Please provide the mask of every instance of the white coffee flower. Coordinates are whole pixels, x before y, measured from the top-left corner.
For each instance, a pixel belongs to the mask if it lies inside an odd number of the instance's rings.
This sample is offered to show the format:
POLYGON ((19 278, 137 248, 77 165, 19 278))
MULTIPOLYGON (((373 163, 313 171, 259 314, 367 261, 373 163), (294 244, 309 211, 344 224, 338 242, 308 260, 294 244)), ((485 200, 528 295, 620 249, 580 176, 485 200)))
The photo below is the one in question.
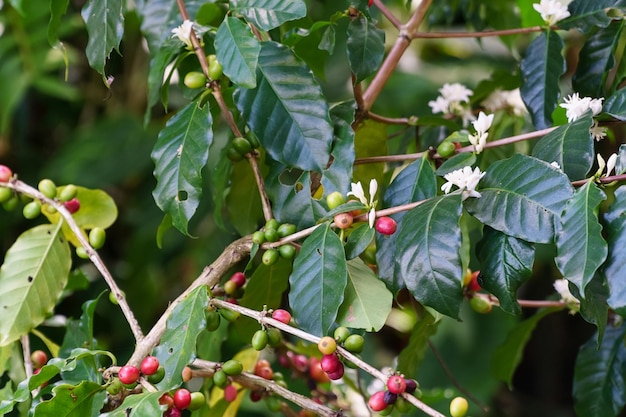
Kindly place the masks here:
POLYGON ((463 85, 459 83, 445 83, 441 89, 439 89, 441 96, 449 102, 462 102, 469 103, 469 97, 474 93, 463 85))
POLYGON ((591 110, 594 116, 598 114, 602 111, 602 102, 605 98, 593 99, 590 97, 580 97, 578 93, 574 93, 564 99, 564 103, 559 104, 561 107, 566 109, 566 114, 569 123, 573 122, 583 115, 589 110, 591 110))
POLYGON ((472 122, 472 124, 477 133, 473 134, 470 134, 469 137, 470 142, 474 147, 477 154, 481 153, 486 143, 488 135, 487 131, 491 126, 494 116, 493 114, 487 115, 481 111, 479 114, 478 119, 472 122))
POLYGON ((428 104, 431 108, 433 114, 441 113, 445 114, 449 112, 449 103, 446 99, 441 96, 438 96, 435 100, 431 101, 428 102, 428 104))
POLYGON ((481 102, 482 106, 489 112, 493 113, 499 110, 505 110, 517 116, 520 116, 527 113, 527 110, 521 96, 519 88, 517 89, 508 91, 504 91, 499 89, 494 90, 486 99, 481 102))
POLYGON ((376 179, 371 179, 369 186, 369 201, 366 197, 364 192, 363 187, 360 181, 356 183, 351 183, 351 191, 347 193, 347 196, 353 196, 357 198, 362 203, 367 206, 369 210, 368 217, 370 228, 374 227, 375 220, 376 216, 375 207, 376 203, 375 196, 378 188, 378 184, 376 179))
POLYGON ((605 127, 599 126, 597 120, 594 120, 594 124, 593 125, 590 129, 590 133, 593 139, 597 141, 599 141, 605 138, 607 134, 607 128, 605 127))
POLYGON ((172 38, 177 38, 186 45, 186 49, 193 50, 193 45, 191 39, 191 33, 193 26, 193 22, 189 20, 185 20, 181 25, 171 30, 172 34, 173 32, 172 38))
POLYGON ((546 24, 550 26, 555 24, 560 21, 570 16, 570 12, 569 12, 566 4, 557 0, 541 0, 540 4, 533 4, 533 8, 539 13, 546 24))
POLYGON ((571 304, 578 304, 579 300, 573 296, 569 289, 569 282, 565 279, 560 279, 555 281, 554 281, 553 285, 555 290, 559 293, 562 301, 571 304))
POLYGON ((481 194, 475 190, 477 185, 482 177, 485 175, 485 172, 481 172, 477 166, 473 171, 470 165, 461 169, 456 170, 444 175, 444 179, 448 182, 442 185, 441 190, 446 194, 450 193, 452 186, 455 185, 462 191, 462 200, 465 200, 470 197, 480 198, 481 194))
POLYGON ((463 85, 459 83, 446 83, 439 89, 440 95, 434 100, 427 102, 434 114, 440 113, 447 114, 451 114, 457 116, 462 117, 465 126, 468 120, 473 120, 474 118, 467 106, 469 99, 473 92, 463 85))

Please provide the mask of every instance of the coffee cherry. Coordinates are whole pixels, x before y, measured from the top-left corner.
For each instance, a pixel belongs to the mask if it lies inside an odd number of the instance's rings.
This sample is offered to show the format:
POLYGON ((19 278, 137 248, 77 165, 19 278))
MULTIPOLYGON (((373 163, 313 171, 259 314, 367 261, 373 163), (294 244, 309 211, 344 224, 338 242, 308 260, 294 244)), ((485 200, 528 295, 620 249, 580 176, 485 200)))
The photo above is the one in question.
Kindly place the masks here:
MULTIPOLYGON (((109 300, 112 304, 117 305, 119 304, 118 300, 115 294, 111 291, 108 296, 109 298, 109 300)), ((125 293, 124 291, 120 291, 124 297, 125 297, 125 293)), ((77 247, 77 251, 78 253, 78 249, 77 247)))
POLYGON ((411 410, 411 403, 410 403, 400 396, 398 396, 394 406, 399 412, 401 414, 408 414, 411 410))
POLYGON ((159 366, 155 373, 147 377, 148 382, 152 384, 157 384, 162 381, 165 375, 165 371, 164 367, 160 366, 159 366))
POLYGON ((234 322, 236 320, 240 317, 240 313, 235 311, 224 308, 223 308, 219 310, 219 312, 223 318, 230 322, 234 322))
POLYGON ((306 372, 308 368, 309 364, 309 361, 306 355, 299 354, 292 357, 292 359, 293 367, 300 372, 306 372))
POLYGON ((194 410, 200 409, 206 402, 205 395, 201 392, 192 392, 191 395, 191 400, 188 409, 193 411, 194 410))
POLYGON ((280 238, 283 238, 290 235, 295 233, 297 231, 295 224, 285 223, 279 226, 277 230, 278 234, 280 238))
POLYGON ((238 375, 243 371, 243 367, 242 363, 237 360, 232 359, 227 361, 222 365, 222 369, 228 376, 238 375))
POLYGON ((186 74, 183 81, 185 86, 191 89, 194 89, 204 87, 206 83, 206 79, 203 73, 198 71, 191 71, 186 74))
POLYGON ((0 182, 9 182, 9 181, 13 175, 12 170, 8 167, 4 165, 0 165, 0 182))
POLYGON ((9 188, 5 187, 0 187, 0 203, 4 203, 11 199, 14 195, 13 190, 9 188))
POLYGON ((216 60, 209 64, 208 74, 209 76, 212 80, 216 80, 220 79, 223 74, 223 69, 220 63, 216 60))
POLYGON ((243 157, 237 150, 232 147, 229 147, 226 154, 227 158, 232 161, 235 162, 242 161, 243 157))
POLYGON ((175 391, 173 398, 174 398, 174 404, 176 408, 180 410, 184 410, 188 407, 191 402, 191 395, 190 391, 184 388, 181 388, 175 391))
POLYGON ((256 391, 250 391, 250 400, 253 402, 257 402, 261 400, 263 396, 263 391, 254 390, 256 391))
POLYGON ((220 314, 215 310, 208 310, 205 315, 206 323, 206 327, 207 331, 213 331, 217 330, 218 327, 219 329, 220 321, 220 314))
POLYGON ((252 347, 256 350, 259 351, 263 350, 267 345, 268 343, 268 336, 266 332, 266 331, 261 329, 256 331, 253 336, 251 342, 252 347))
POLYGON ((95 249, 100 249, 104 245, 106 238, 106 232, 103 228, 95 227, 89 231, 89 242, 91 246, 95 249))
POLYGON ((337 227, 341 229, 346 229, 352 225, 353 221, 353 216, 349 213, 340 213, 334 216, 334 222, 337 227))
POLYGON ((281 331, 275 328, 270 328, 266 330, 266 332, 268 336, 268 345, 272 347, 274 347, 279 346, 282 342, 282 336, 281 331))
POLYGON ((171 407, 173 408, 169 408, 163 413, 163 417, 181 417, 182 415, 182 411, 175 407, 171 407))
POLYGON ((224 399, 228 402, 232 402, 236 399, 237 395, 237 389, 231 384, 232 385, 227 385, 224 389, 224 399))
POLYGON ((468 402, 465 398, 461 397, 455 397, 450 403, 450 413, 451 417, 464 417, 467 413, 469 406, 468 402))
POLYGON ((80 203, 78 199, 74 198, 64 203, 64 205, 67 210, 70 214, 73 214, 77 212, 80 208, 80 203))
POLYGON ((342 343, 350 336, 350 331, 347 327, 340 326, 335 329, 334 334, 334 338, 336 342, 341 344, 342 343))
POLYGON ((373 411, 378 412, 384 410, 387 406, 387 405, 384 400, 385 391, 378 391, 372 395, 368 401, 369 408, 373 410, 373 411))
POLYGON ((254 372, 256 375, 267 380, 272 380, 274 377, 274 373, 271 367, 262 367, 264 368, 260 368, 254 372))
POLYGON ((39 182, 38 186, 38 190, 46 197, 53 199, 56 197, 57 193, 57 189, 55 184, 52 180, 48 179, 43 179, 39 182))
POLYGON ((278 397, 274 396, 270 396, 266 398, 266 404, 268 409, 273 412, 276 413, 280 411, 282 406, 282 402, 278 397))
POLYGON ((414 379, 405 379, 405 383, 406 389, 405 387, 405 392, 412 394, 415 392, 419 385, 414 379))
POLYGON ((318 346, 318 350, 324 355, 329 355, 333 354, 336 350, 337 346, 335 339, 329 336, 325 336, 320 339, 317 346, 318 346))
POLYGON ((138 381, 140 374, 140 372, 138 368, 132 365, 126 365, 122 367, 118 372, 118 376, 121 382, 126 385, 130 385, 138 381))
POLYGON ((483 297, 478 295, 474 295, 470 300, 470 305, 473 310, 479 313, 484 314, 489 313, 492 309, 492 305, 490 301, 483 297))
POLYGON ((270 248, 264 252, 262 257, 262 261, 266 266, 270 266, 274 264, 278 261, 279 256, 279 252, 275 249, 274 248, 270 248))
POLYGON ((386 391, 383 399, 386 405, 394 405, 398 397, 398 394, 393 393, 389 391, 386 391))
POLYGON ((271 365, 269 361, 265 359, 260 359, 255 363, 254 372, 256 375, 258 370, 262 368, 271 368, 271 365))
POLYGON ((237 287, 241 287, 245 284, 246 280, 246 275, 242 272, 236 272, 230 277, 230 281, 234 281, 237 286, 237 287))
POLYGON ((361 335, 353 334, 348 337, 343 344, 344 348, 353 353, 358 353, 362 352, 364 345, 364 339, 361 335))
POLYGON ((228 381, 228 379, 226 373, 222 370, 218 370, 214 373, 213 378, 213 380, 214 384, 218 387, 223 388, 225 387, 228 381))
POLYGON ((154 356, 148 356, 142 360, 140 367, 141 373, 147 376, 155 374, 159 368, 159 359, 154 356))
POLYGON ((291 259, 295 256, 296 252, 296 248, 290 244, 286 244, 279 247, 278 246, 278 251, 280 256, 285 259, 291 259))
POLYGON ((78 191, 76 186, 71 184, 60 188, 58 195, 58 197, 61 202, 65 202, 70 200, 76 197, 78 191))
POLYGON ((382 216, 384 217, 379 217, 376 221, 375 227, 378 232, 384 235, 390 235, 394 234, 397 228, 397 224, 395 220, 390 217, 382 216))
POLYGON ((480 284, 478 282, 478 278, 480 275, 480 271, 475 271, 472 273, 465 276, 469 275, 467 284, 465 282, 466 278, 465 277, 464 279, 464 283, 469 291, 476 292, 481 290, 482 288, 480 284))
POLYGON ((160 396, 158 401, 160 405, 164 405, 168 407, 169 408, 174 407, 174 403, 173 396, 167 392, 160 396))
POLYGON ((446 158, 453 155, 454 154, 456 150, 456 146, 450 141, 445 141, 441 143, 440 143, 438 147, 437 148, 437 152, 441 157, 446 158))
POLYGON ((279 224, 277 220, 275 219, 271 219, 266 222, 265 227, 264 225, 265 230, 272 229, 277 230, 279 226, 279 224))
POLYGON ((42 367, 46 364, 48 360, 48 356, 47 355, 44 351, 40 350, 36 350, 31 353, 31 361, 34 368, 34 369, 38 369, 42 367))
POLYGON ((122 383, 120 382, 118 378, 113 378, 106 386, 106 390, 108 394, 112 395, 116 395, 120 393, 122 391, 123 387, 122 383))
POLYGON ((401 376, 397 375, 393 375, 387 379, 387 390, 393 394, 400 394, 406 391, 406 385, 405 378, 401 376))
POLYGON ((312 379, 318 383, 324 383, 329 382, 329 378, 325 371, 321 367, 321 360, 316 357, 311 357, 309 360, 309 374, 312 379))
POLYGON ((329 354, 323 356, 320 362, 321 369, 325 372, 330 374, 336 372, 343 367, 337 355, 333 354, 329 354))
POLYGON ((271 242, 275 242, 280 238, 277 230, 275 229, 266 229, 264 232, 264 236, 266 241, 271 242))
POLYGON ((76 248, 76 254, 79 258, 83 259, 87 259, 89 258, 89 254, 88 253, 84 247, 81 246, 76 248))
POLYGON ((252 242, 258 245, 260 245, 264 243, 265 241, 265 235, 264 231, 257 231, 253 233, 252 238, 252 242))
POLYGON ((225 293, 232 296, 233 295, 237 292, 239 288, 235 282, 231 280, 230 280, 225 283, 223 288, 225 293))
POLYGON ((276 309, 272 314, 272 318, 285 324, 289 324, 291 320, 291 314, 287 311, 283 309, 276 309))
POLYGON ((233 148, 237 150, 242 156, 247 154, 253 150, 252 146, 250 142, 245 138, 241 137, 235 137, 232 142, 232 144, 233 148))
POLYGON ((2 207, 7 211, 11 211, 15 209, 17 207, 19 203, 19 199, 17 195, 13 194, 9 199, 2 203, 2 207))
POLYGON ((327 373, 328 378, 331 380, 337 380, 342 378, 344 374, 344 367, 342 363, 340 361, 340 367, 334 372, 327 373))
POLYGON ((30 202, 23 207, 23 216, 27 219, 33 219, 37 217, 41 214, 41 209, 42 205, 41 204, 38 200, 35 200, 30 202))
POLYGON ((185 366, 182 371, 181 374, 183 382, 188 382, 192 379, 193 375, 193 371, 192 370, 189 366, 185 366))
POLYGON ((326 201, 329 208, 331 210, 345 203, 345 198, 340 192, 336 191, 331 193, 326 197, 326 201))

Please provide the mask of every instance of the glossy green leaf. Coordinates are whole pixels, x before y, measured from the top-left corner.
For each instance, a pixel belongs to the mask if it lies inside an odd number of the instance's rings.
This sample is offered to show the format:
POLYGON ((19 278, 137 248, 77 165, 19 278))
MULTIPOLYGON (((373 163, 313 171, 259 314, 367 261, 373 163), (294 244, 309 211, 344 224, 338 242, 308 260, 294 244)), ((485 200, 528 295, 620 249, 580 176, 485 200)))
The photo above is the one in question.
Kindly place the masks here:
POLYGON ((89 0, 83 8, 81 13, 86 25, 89 36, 86 52, 90 66, 100 73, 104 78, 105 74, 105 63, 113 49, 118 50, 124 31, 124 20, 122 0, 89 0))
POLYGON ((523 357, 523 353, 526 345, 530 338, 538 322, 547 315, 560 310, 557 308, 541 309, 529 318, 524 320, 518 324, 508 333, 505 341, 493 353, 491 365, 491 374, 496 378, 504 382, 511 387, 513 377, 516 369, 523 357))
POLYGON ((347 266, 342 242, 327 222, 326 223, 321 225, 305 240, 299 253, 294 262, 294 268, 289 280, 290 285, 289 302, 295 319, 301 329, 314 335, 321 336, 326 334, 335 321, 341 304, 344 299, 344 293, 347 283, 347 266))
POLYGON ((328 112, 328 105, 322 94, 321 88, 305 65, 288 49, 274 42, 267 42, 262 45, 257 72, 257 87, 253 89, 238 89, 235 94, 235 101, 243 117, 268 153, 272 158, 286 165, 321 172, 329 162, 331 144, 333 139, 333 130, 328 112))
POLYGON ((197 337, 204 329, 206 324, 205 313, 209 299, 206 286, 200 286, 188 294, 173 310, 167 321, 166 328, 158 346, 154 349, 153 354, 159 361, 166 371, 164 379, 157 386, 161 389, 169 389, 179 386, 182 382, 182 369, 196 357, 195 350, 197 337))
POLYGON ((355 134, 351 126, 354 120, 356 106, 354 100, 350 100, 333 105, 330 109, 330 113, 334 128, 334 137, 331 154, 332 158, 331 166, 324 170, 322 179, 322 183, 326 196, 335 190, 345 195, 350 190, 350 186, 353 170, 353 165, 355 158, 355 146, 354 142, 355 134))
POLYGON ((532 156, 549 163, 557 162, 565 174, 573 181, 585 178, 595 160, 593 141, 588 129, 593 125, 591 113, 589 112, 573 122, 560 126, 539 140, 533 149, 532 156))
POLYGON ((347 50, 350 67, 356 78, 356 83, 358 83, 374 73, 381 65, 384 54, 384 50, 385 34, 384 30, 377 28, 374 22, 362 16, 349 22, 348 29, 347 50))
POLYGON ((198 207, 202 192, 202 181, 201 172, 208 159, 208 150, 213 140, 212 119, 208 105, 199 107, 197 102, 191 102, 172 117, 160 133, 151 155, 155 165, 154 175, 157 180, 157 186, 153 192, 153 196, 159 208, 172 216, 172 223, 182 233, 188 235, 188 223, 198 207))
POLYGON ((604 268, 610 295, 608 301, 609 306, 622 316, 626 315, 626 283, 623 278, 626 274, 626 253, 623 249, 626 245, 626 188, 620 187, 615 190, 614 197, 614 202, 606 213, 604 217, 606 228, 608 248, 608 254, 604 268))
POLYGON ((168 406, 160 405, 158 400, 164 394, 161 392, 144 392, 127 396, 119 407, 111 412, 100 414, 100 417, 136 417, 161 416, 168 406))
POLYGON ((50 20, 48 27, 48 41, 51 46, 57 46, 59 41, 58 33, 61 22, 62 17, 66 14, 67 8, 69 4, 69 0, 50 0, 50 11, 51 15, 50 20))
POLYGON ((403 348, 398 357, 398 363, 397 370, 409 378, 417 378, 419 367, 425 356, 429 346, 430 338, 436 333, 438 326, 441 321, 436 321, 434 317, 425 310, 423 314, 418 321, 411 332, 408 344, 403 348))
POLYGON ((598 272, 588 284, 585 289, 584 296, 580 297, 580 314, 586 321, 593 324, 597 327, 598 343, 602 340, 606 328, 608 323, 609 308, 608 303, 609 291, 604 274, 598 272))
POLYGON ((607 244, 602 236, 602 227, 598 220, 598 210, 600 203, 606 199, 606 195, 593 182, 588 181, 584 186, 578 189, 566 206, 562 218, 562 227, 556 236, 557 254, 555 261, 563 276, 576 286, 581 294, 585 294, 585 288, 594 276, 597 270, 607 257, 607 244))
POLYGON ((453 156, 444 162, 436 171, 436 176, 445 176, 446 174, 456 170, 464 168, 466 166, 473 166, 477 160, 476 155, 472 152, 462 152, 464 153, 457 154, 453 156))
POLYGON ((624 344, 624 337, 626 333, 626 325, 615 328, 607 328, 604 338, 598 347, 595 341, 596 337, 593 337, 580 348, 574 369, 573 393, 576 415, 582 417, 605 416, 617 416, 626 404, 626 384, 624 378, 626 374, 626 348, 624 344))
POLYGON ((16 241, 7 252, 2 266, 0 270, 0 313, 0 346, 6 346, 42 323, 53 309, 59 299, 67 281, 71 265, 71 255, 68 244, 62 235, 60 225, 52 225, 48 224, 34 227, 21 234, 16 241))
POLYGON ((215 45, 217 58, 223 68, 224 73, 235 84, 245 88, 252 88, 256 87, 256 71, 258 58, 261 47, 259 43, 248 26, 242 20, 232 17, 227 17, 218 28, 215 40, 215 45))
POLYGON ((572 78, 572 85, 574 90, 582 96, 599 97, 604 96, 604 88, 607 78, 608 72, 612 69, 615 64, 614 53, 618 45, 624 22, 620 20, 606 27, 600 29, 589 37, 585 42, 579 54, 578 66, 572 78))
POLYGON ((615 118, 620 121, 626 121, 626 89, 623 88, 616 91, 612 96, 608 98, 603 108, 603 112, 615 118))
MULTIPOLYGON (((161 89, 164 83, 164 78, 166 78, 166 70, 180 51, 180 45, 173 40, 168 40, 159 48, 156 54, 151 57, 147 81, 147 102, 146 111, 144 115, 144 124, 148 124, 152 115, 151 109, 158 103, 161 94, 161 89)), ((167 101, 164 100, 163 104, 167 109, 167 101)), ((170 87, 166 84, 165 88, 170 87)))
POLYGON ((532 157, 518 154, 508 159, 494 162, 489 168, 479 184, 478 189, 482 196, 478 198, 470 198, 465 201, 465 206, 470 213, 484 223, 506 234, 529 242, 546 243, 552 241, 566 203, 573 194, 573 189, 567 177, 559 170, 547 163, 532 157))
POLYGON ((607 27, 610 23, 610 18, 607 16, 606 9, 611 7, 620 5, 620 0, 596 0, 592 1, 584 0, 573 0, 568 6, 568 10, 572 16, 557 23, 561 29, 570 29, 574 28, 578 29, 584 33, 587 33, 595 27, 607 27))
POLYGON ((230 182, 230 189, 225 201, 226 209, 229 214, 230 223, 234 226, 238 233, 242 235, 250 234, 257 230, 263 219, 263 214, 260 195, 256 186, 253 172, 248 162, 245 160, 237 163, 233 164, 230 182))
POLYGON ((462 287, 463 274, 460 255, 461 241, 460 219, 462 211, 461 194, 451 194, 431 199, 407 212, 403 219, 396 241, 396 259, 395 272, 397 281, 402 280, 413 296, 421 303, 453 318, 458 318, 460 307, 463 300, 462 287))
MULTIPOLYGON (((142 6, 136 9, 140 16, 141 20, 141 30, 147 40, 150 53, 152 57, 157 53, 165 41, 172 36, 172 29, 180 26, 183 22, 177 3, 169 0, 152 0, 148 1, 142 1, 142 6)), ((207 1, 203 0, 185 0, 185 7, 192 21, 195 17, 199 9, 207 1)), ((183 43, 177 40, 180 48, 183 48, 183 43)))
POLYGON ((565 62, 562 54, 563 42, 560 36, 554 31, 547 31, 537 36, 527 48, 525 56, 521 61, 522 83, 520 90, 522 98, 531 114, 536 129, 543 129, 552 126, 552 113, 556 108, 559 95, 559 79, 565 70, 565 62))
POLYGON ((96 415, 102 407, 106 398, 106 390, 99 384, 88 381, 84 381, 75 386, 67 384, 56 385, 52 390, 53 396, 51 399, 39 403, 35 408, 34 417, 47 416, 79 417, 92 416, 96 415))
POLYGON ((275 28, 288 21, 295 20, 306 16, 306 3, 302 0, 290 0, 288 3, 281 0, 238 0, 232 3, 231 13, 241 14, 249 21, 262 30, 268 31, 275 28))
POLYGON ((493 294, 498 298, 501 308, 506 312, 517 315, 521 313, 521 309, 517 300, 517 289, 531 277, 535 253, 534 245, 485 226, 482 238, 477 249, 477 255, 480 262, 480 269, 479 284, 486 290, 493 294))
POLYGON ((382 328, 391 310, 393 297, 382 281, 378 279, 372 270, 358 257, 347 262, 348 272, 348 280, 344 295, 344 299, 338 313, 336 321, 341 326, 369 331, 377 331, 382 328))
MULTIPOLYGON (((424 158, 420 158, 407 166, 396 176, 385 192, 383 202, 383 207, 393 207, 434 197, 437 192, 437 184, 433 169, 429 161, 424 158)), ((404 281, 395 273, 396 241, 399 232, 387 237, 380 235, 376 235, 377 252, 376 256, 379 276, 394 293, 405 286, 404 281)), ((397 223, 398 230, 402 230, 402 224, 405 211, 391 216, 397 223)))
POLYGON ((345 245, 346 257, 349 260, 357 257, 365 250, 375 237, 375 228, 370 228, 368 223, 364 222, 356 226, 353 231, 349 235, 345 245))

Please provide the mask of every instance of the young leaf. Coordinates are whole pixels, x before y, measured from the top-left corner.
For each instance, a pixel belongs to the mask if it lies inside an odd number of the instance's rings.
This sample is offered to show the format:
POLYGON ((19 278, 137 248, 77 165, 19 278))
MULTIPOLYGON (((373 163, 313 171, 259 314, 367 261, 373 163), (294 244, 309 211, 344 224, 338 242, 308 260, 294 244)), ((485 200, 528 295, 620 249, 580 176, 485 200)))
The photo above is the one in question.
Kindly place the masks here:
POLYGON ((320 336, 325 335, 336 319, 340 306, 344 299, 344 293, 347 283, 347 266, 342 242, 330 227, 329 223, 324 223, 317 228, 303 243, 301 250, 294 263, 294 268, 289 280, 290 285, 289 302, 298 325, 304 331, 320 336))
POLYGON ((593 337, 582 346, 578 354, 574 370, 573 394, 574 400, 574 407, 577 415, 582 417, 601 416, 617 416, 626 403, 626 385, 624 379, 624 375, 626 371, 626 348, 624 344, 624 337, 626 333, 626 325, 615 328, 608 327, 599 347, 596 343, 596 337, 593 337))
POLYGON ((585 185, 577 190, 571 200, 567 203, 562 218, 562 228, 556 235, 557 254, 555 261, 563 276, 577 287, 581 295, 585 295, 585 288, 595 275, 597 269, 602 265, 607 255, 607 244, 602 236, 602 227, 599 222, 597 213, 600 203, 606 199, 604 192, 597 187, 592 181, 588 181, 585 185))
POLYGON ((85 5, 81 13, 86 25, 89 36, 86 52, 90 66, 100 73, 104 78, 105 74, 105 63, 113 49, 118 50, 124 31, 124 17, 122 4, 122 0, 90 0, 85 5))
POLYGON ((552 126, 552 113, 556 107, 559 96, 559 79, 566 69, 564 59, 562 55, 563 42, 560 36, 554 31, 550 31, 542 33, 534 39, 527 49, 526 54, 521 63, 522 83, 520 90, 523 99, 531 114, 536 129, 543 129, 552 126))
POLYGON ((517 301, 517 290, 531 276, 535 253, 534 245, 485 226, 482 239, 479 243, 477 250, 477 255, 480 262, 480 285, 498 298, 501 308, 506 312, 517 315, 521 313, 521 309, 517 301))
POLYGON ((42 323, 57 303, 66 284, 71 265, 71 255, 68 244, 62 235, 60 224, 54 225, 48 224, 34 227, 21 235, 6 253, 4 263, 0 269, 0 324, 0 346, 6 346, 42 323))
POLYGON ((626 188, 620 187, 615 190, 613 203, 607 212, 604 217, 606 224, 608 251, 608 256, 604 268, 610 295, 608 301, 609 306, 621 315, 626 314, 626 283, 623 278, 626 274, 626 253, 623 249, 626 245, 626 188))
POLYGON ((218 28, 215 39, 215 44, 217 59, 222 66, 225 75, 229 77, 232 82, 244 88, 252 88, 256 87, 256 71, 258 58, 261 47, 259 43, 248 26, 238 18, 231 17, 227 17, 218 28))
POLYGON ((461 232, 459 224, 462 211, 461 194, 450 194, 429 200, 407 212, 403 219, 396 241, 396 261, 395 272, 398 276, 397 281, 403 280, 409 290, 419 302, 453 318, 457 318, 463 298, 462 289, 462 278, 463 274, 460 256, 461 242, 461 232))
POLYGON ((572 181, 585 178, 594 162, 594 153, 593 140, 590 135, 589 130, 593 123, 591 113, 587 112, 586 114, 573 122, 560 126, 538 141, 533 150, 531 155, 548 163, 557 162, 563 171, 572 181))
POLYGON ((588 322, 594 324, 597 328, 598 344, 602 340, 608 321, 609 306, 607 302, 609 295, 609 291, 604 274, 603 275, 599 270, 586 287, 584 296, 580 297, 580 315, 588 322))
POLYGON ((267 31, 275 28, 288 21, 299 19, 306 16, 306 3, 302 0, 291 0, 287 2, 280 0, 237 0, 231 9, 231 13, 243 15, 249 21, 262 30, 267 31))
POLYGON ((197 337, 204 329, 206 325, 205 311, 208 306, 207 286, 200 286, 188 294, 173 310, 167 321, 166 328, 159 345, 155 348, 153 354, 158 358, 160 363, 166 370, 165 377, 157 386, 164 391, 178 386, 182 383, 182 369, 195 358, 195 350, 197 337))
POLYGON ((348 29, 347 50, 350 67, 356 78, 355 82, 359 83, 372 74, 378 69, 382 62, 384 51, 385 32, 374 25, 376 23, 362 16, 349 22, 348 29))
POLYGON ((157 180, 157 185, 153 193, 155 201, 161 210, 171 215, 173 225, 182 233, 188 236, 188 223, 198 207, 202 192, 202 182, 201 171, 208 159, 208 150, 213 140, 212 119, 208 104, 202 107, 196 102, 191 102, 172 117, 160 133, 151 155, 155 165, 154 175, 157 180))
POLYGON ((257 87, 253 89, 238 89, 235 93, 235 102, 242 115, 263 146, 272 158, 286 165, 321 172, 327 165, 330 155, 330 148, 333 138, 333 130, 328 112, 328 105, 322 94, 321 88, 308 69, 290 50, 279 44, 272 42, 267 42, 262 45, 257 72, 257 87))
POLYGON ((481 198, 471 198, 465 201, 465 206, 470 213, 484 223, 506 234, 529 242, 548 243, 554 238, 555 231, 566 203, 573 194, 573 189, 567 177, 559 170, 549 164, 532 157, 518 154, 508 159, 497 161, 489 167, 486 174, 479 183, 481 198))
POLYGON ((35 415, 61 416, 61 415, 69 417, 92 416, 100 410, 104 404, 106 397, 106 392, 103 386, 97 383, 88 381, 84 381, 75 386, 67 384, 56 385, 52 390, 54 396, 50 399, 39 403, 35 408, 35 415))
POLYGON ((345 297, 338 313, 336 320, 339 326, 344 326, 357 329, 364 329, 368 331, 377 331, 382 328, 391 310, 393 298, 392 294, 376 276, 372 270, 359 258, 348 261, 348 282, 344 293, 345 297))

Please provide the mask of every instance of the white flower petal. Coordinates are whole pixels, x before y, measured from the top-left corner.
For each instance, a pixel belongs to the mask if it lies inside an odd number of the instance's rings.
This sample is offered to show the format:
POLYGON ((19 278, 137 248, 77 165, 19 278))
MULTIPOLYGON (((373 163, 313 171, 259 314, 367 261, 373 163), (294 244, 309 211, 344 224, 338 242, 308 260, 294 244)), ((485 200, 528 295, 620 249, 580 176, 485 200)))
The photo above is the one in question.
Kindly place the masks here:
POLYGON ((347 193, 347 197, 351 195, 355 197, 360 200, 363 204, 367 204, 367 200, 365 196, 363 188, 360 181, 356 183, 351 183, 351 191, 347 193))
POLYGON ((614 152, 609 158, 607 161, 606 168, 606 172, 605 176, 610 176, 616 164, 618 155, 614 152))
POLYGON ((372 179, 370 182, 369 189, 370 197, 369 204, 372 205, 374 204, 374 201, 376 193, 378 189, 378 184, 376 179, 372 179))
POLYGON ((372 208, 368 214, 369 227, 373 229, 374 225, 376 218, 376 213, 375 208, 372 207, 372 208))

